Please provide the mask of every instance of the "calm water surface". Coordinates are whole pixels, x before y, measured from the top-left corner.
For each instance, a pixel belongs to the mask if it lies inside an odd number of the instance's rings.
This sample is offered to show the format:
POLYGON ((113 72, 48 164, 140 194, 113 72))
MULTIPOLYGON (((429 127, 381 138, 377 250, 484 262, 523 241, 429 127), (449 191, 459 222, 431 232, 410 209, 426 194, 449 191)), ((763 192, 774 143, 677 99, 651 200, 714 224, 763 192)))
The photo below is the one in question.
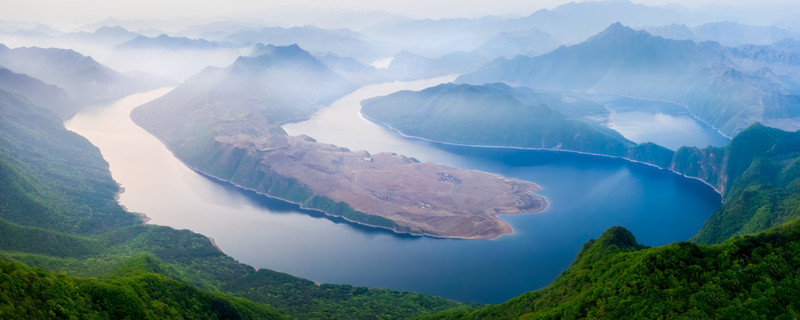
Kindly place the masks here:
POLYGON ((496 303, 547 285, 570 264, 583 243, 615 225, 621 225, 633 231, 639 241, 647 245, 660 245, 688 239, 696 232, 712 211, 720 205, 720 197, 704 184, 661 170, 616 159, 557 152, 446 146, 402 138, 360 117, 358 101, 404 89, 417 90, 453 79, 446 77, 427 81, 384 84, 364 87, 334 103, 305 122, 283 126, 291 134, 307 134, 322 142, 375 153, 389 151, 467 169, 485 170, 537 183, 543 188, 540 193, 549 199, 549 208, 543 213, 502 216, 514 226, 515 233, 492 240, 447 240, 394 235, 390 232, 355 226, 299 209, 293 205, 248 193, 208 180, 185 167, 156 139, 132 123, 128 115, 133 108, 166 93, 166 89, 131 96, 108 105, 85 110, 66 123, 67 127, 83 135, 97 145, 108 162, 113 176, 125 189, 119 201, 132 211, 143 212, 153 219, 149 223, 188 229, 212 237, 225 252, 240 261, 261 268, 269 268, 317 281, 416 291, 466 301, 496 303))
POLYGON ((669 102, 621 97, 606 97, 600 99, 613 113, 610 122, 610 127, 617 131, 630 140, 638 143, 651 142, 676 150, 682 146, 693 146, 701 148, 708 146, 726 146, 731 140, 723 135, 713 127, 693 117, 685 107, 669 102))

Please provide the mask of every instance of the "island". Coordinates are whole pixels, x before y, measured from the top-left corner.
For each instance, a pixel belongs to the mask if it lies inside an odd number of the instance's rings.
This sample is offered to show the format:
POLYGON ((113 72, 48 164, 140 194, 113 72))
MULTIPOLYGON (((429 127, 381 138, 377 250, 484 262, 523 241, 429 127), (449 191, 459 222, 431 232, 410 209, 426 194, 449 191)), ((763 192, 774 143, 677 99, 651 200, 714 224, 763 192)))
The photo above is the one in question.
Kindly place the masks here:
POLYGON ((413 235, 466 239, 493 238, 513 232, 511 226, 496 215, 539 212, 547 207, 546 199, 533 193, 540 189, 536 184, 507 178, 499 175, 444 166, 390 153, 369 154, 319 142, 308 136, 289 136, 279 125, 283 123, 304 120, 322 106, 354 90, 355 86, 296 45, 280 47, 260 46, 256 56, 239 58, 228 68, 208 68, 164 96, 137 108, 131 114, 133 120, 161 140, 187 166, 207 176, 265 195, 298 204, 303 208, 316 210, 355 223, 413 235))

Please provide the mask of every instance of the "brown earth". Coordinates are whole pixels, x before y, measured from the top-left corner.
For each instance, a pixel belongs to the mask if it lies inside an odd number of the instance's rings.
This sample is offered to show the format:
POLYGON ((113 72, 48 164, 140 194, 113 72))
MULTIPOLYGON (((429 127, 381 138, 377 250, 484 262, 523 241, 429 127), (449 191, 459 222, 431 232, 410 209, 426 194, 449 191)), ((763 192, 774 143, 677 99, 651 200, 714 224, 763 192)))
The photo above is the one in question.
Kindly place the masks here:
POLYGON ((246 150, 281 176, 295 179, 309 188, 314 194, 349 204, 355 210, 389 219, 413 233, 438 237, 472 239, 483 238, 493 238, 513 232, 509 224, 495 216, 499 214, 509 214, 543 211, 546 207, 546 200, 532 192, 541 189, 533 183, 509 179, 495 174, 449 167, 432 163, 421 163, 412 158, 390 153, 382 153, 371 155, 365 151, 352 151, 332 145, 319 143, 306 136, 269 135, 256 137, 240 134, 233 136, 219 136, 214 139, 219 143, 246 150))

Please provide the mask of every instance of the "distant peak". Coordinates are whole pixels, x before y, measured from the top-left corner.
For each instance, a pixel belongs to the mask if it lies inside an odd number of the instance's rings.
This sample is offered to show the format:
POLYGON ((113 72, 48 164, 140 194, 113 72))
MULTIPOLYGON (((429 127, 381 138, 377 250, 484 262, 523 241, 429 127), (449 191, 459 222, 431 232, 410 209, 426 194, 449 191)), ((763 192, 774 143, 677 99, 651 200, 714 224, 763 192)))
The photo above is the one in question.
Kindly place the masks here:
POLYGON ((111 31, 120 32, 127 32, 129 31, 122 27, 117 25, 118 26, 103 26, 99 28, 94 31, 95 33, 102 32, 107 32, 111 31))
POLYGON ((589 39, 591 40, 596 39, 625 39, 645 35, 649 36, 649 33, 642 31, 638 31, 626 26, 619 22, 615 22, 609 26, 601 32, 589 39))
POLYGON ((604 33, 610 33, 629 32, 636 32, 635 30, 622 24, 621 22, 614 22, 605 29, 601 34, 604 33))
POLYGON ((299 46, 297 44, 293 44, 285 46, 277 46, 270 44, 266 45, 262 43, 257 43, 254 47, 250 55, 252 57, 258 57, 266 55, 275 56, 284 56, 307 55, 311 55, 304 50, 299 46))

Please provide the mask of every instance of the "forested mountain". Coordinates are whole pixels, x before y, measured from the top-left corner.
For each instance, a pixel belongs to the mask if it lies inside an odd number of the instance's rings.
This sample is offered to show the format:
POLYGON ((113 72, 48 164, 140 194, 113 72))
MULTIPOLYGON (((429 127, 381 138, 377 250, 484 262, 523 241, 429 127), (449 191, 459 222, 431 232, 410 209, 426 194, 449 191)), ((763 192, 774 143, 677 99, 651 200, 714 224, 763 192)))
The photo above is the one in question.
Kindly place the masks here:
POLYGON ((539 93, 526 88, 514 88, 498 83, 479 86, 464 84, 458 85, 450 83, 415 92, 403 91, 362 101, 362 114, 386 124, 408 135, 457 144, 561 149, 612 155, 625 155, 628 148, 635 144, 618 133, 590 120, 590 118, 604 118, 609 112, 600 104, 576 98, 563 97, 558 94, 539 93))
MULTIPOLYGON (((80 107, 85 105, 120 97, 136 92, 148 89, 148 85, 123 75, 99 63, 90 57, 84 56, 75 51, 65 49, 29 47, 12 49, 0 44, 0 65, 16 73, 25 74, 43 81, 48 84, 55 85, 65 90, 80 107)), ((65 120, 75 112, 71 113, 67 111, 57 113, 65 120)))
POLYGON ((60 118, 63 119, 75 113, 80 107, 67 92, 55 85, 46 84, 40 80, 23 74, 16 73, 8 69, 0 67, 0 88, 6 91, 22 95, 29 98, 32 103, 47 109, 60 118))
POLYGON ((796 317, 800 299, 798 288, 800 262, 798 258, 800 239, 800 222, 795 221, 759 234, 734 238, 717 245, 699 245, 687 242, 682 242, 654 248, 646 248, 637 243, 633 235, 623 227, 612 227, 601 236, 586 243, 570 267, 546 288, 524 294, 505 303, 472 311, 449 312, 420 318, 425 319, 583 319, 587 318, 608 319, 636 318, 649 319, 667 318, 688 319, 792 319, 796 317))

